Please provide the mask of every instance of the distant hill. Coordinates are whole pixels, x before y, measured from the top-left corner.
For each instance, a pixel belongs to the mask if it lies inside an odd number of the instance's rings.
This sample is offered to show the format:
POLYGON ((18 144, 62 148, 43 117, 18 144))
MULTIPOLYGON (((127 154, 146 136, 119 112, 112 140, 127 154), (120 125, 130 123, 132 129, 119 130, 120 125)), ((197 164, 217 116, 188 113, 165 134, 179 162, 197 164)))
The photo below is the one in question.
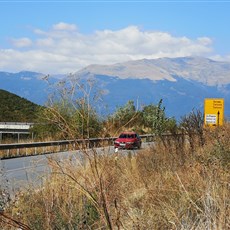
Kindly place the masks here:
MULTIPOLYGON (((201 57, 182 57, 177 58, 144 59, 118 63, 111 65, 90 65, 73 74, 77 81, 92 78, 96 79, 96 89, 103 90, 104 94, 102 100, 104 101, 94 106, 100 106, 100 111, 104 113, 112 113, 117 107, 122 106, 129 100, 133 100, 139 109, 143 105, 147 105, 151 103, 156 104, 163 98, 163 104, 166 108, 167 116, 178 119, 196 109, 203 110, 204 98, 224 98, 225 118, 230 119, 230 62, 221 62, 201 57), (104 107, 106 111, 103 111, 104 107)), ((0 72, 0 88, 9 91, 39 105, 43 105, 47 102, 48 96, 55 88, 50 87, 47 83, 45 75, 41 73, 24 71, 17 73, 0 72)), ((54 83, 61 79, 65 79, 66 75, 57 75, 55 76, 49 76, 49 82, 54 83)))
POLYGON ((0 106, 1 104, 0 111, 0 122, 32 122, 35 120, 37 111, 41 106, 27 100, 7 91, 0 89, 0 106))
POLYGON ((90 65, 75 73, 80 76, 85 75, 100 75, 118 77, 121 79, 148 79, 154 81, 160 81, 165 80, 173 82, 177 81, 176 77, 182 78, 189 81, 196 81, 204 84, 210 86, 225 85, 230 84, 230 62, 225 62, 215 61, 207 58, 199 57, 182 57, 178 58, 170 58, 148 59, 144 59, 118 63, 111 65, 90 65))
POLYGON ((230 62, 220 62, 201 57, 182 57, 180 58, 145 59, 118 63, 111 65, 90 65, 75 73, 76 79, 81 78, 85 79, 94 77, 99 83, 106 90, 106 94, 104 100, 108 106, 109 110, 113 110, 115 106, 123 105, 128 100, 134 100, 140 109, 142 104, 158 103, 161 98, 165 106, 167 115, 172 116, 178 119, 196 109, 203 111, 204 101, 205 98, 223 98, 225 106, 225 118, 230 119, 230 62))
MULTIPOLYGON (((40 105, 44 105, 47 101, 47 97, 49 93, 49 87, 48 83, 44 79, 46 75, 45 74, 28 71, 23 71, 16 73, 0 72, 0 88, 7 91, 11 92, 21 97, 28 99, 28 100, 40 105)), ((58 80, 59 76, 51 76, 53 77, 49 77, 49 83, 53 84, 52 83, 58 80)))

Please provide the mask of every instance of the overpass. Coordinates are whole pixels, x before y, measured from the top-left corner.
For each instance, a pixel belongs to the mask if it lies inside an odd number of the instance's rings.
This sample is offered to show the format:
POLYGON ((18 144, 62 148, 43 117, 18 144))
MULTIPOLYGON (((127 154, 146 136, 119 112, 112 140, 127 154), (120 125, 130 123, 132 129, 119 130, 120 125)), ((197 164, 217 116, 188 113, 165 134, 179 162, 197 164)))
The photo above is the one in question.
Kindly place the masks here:
POLYGON ((34 124, 35 123, 31 123, 15 122, 0 122, 0 143, 2 140, 4 135, 6 136, 7 134, 16 135, 18 140, 20 139, 20 135, 29 135, 30 133, 30 129, 34 124))

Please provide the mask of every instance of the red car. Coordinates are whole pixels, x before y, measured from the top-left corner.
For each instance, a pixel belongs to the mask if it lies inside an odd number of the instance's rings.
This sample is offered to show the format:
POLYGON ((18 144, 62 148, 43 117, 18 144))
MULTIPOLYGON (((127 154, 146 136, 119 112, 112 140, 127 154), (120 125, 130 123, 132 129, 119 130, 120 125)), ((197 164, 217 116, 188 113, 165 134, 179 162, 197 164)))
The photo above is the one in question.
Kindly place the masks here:
POLYGON ((117 149, 126 149, 141 148, 142 141, 141 140, 140 136, 135 132, 122 132, 118 138, 114 141, 114 148, 117 149))

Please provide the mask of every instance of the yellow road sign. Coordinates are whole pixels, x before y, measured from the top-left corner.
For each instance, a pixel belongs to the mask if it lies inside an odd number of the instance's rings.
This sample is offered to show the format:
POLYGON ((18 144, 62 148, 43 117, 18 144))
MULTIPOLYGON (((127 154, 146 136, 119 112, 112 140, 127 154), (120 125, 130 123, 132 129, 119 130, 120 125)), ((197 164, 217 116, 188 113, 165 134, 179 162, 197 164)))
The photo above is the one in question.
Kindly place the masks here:
POLYGON ((204 102, 204 121, 205 125, 210 126, 219 126, 223 125, 224 121, 224 99, 220 98, 206 98, 204 102))

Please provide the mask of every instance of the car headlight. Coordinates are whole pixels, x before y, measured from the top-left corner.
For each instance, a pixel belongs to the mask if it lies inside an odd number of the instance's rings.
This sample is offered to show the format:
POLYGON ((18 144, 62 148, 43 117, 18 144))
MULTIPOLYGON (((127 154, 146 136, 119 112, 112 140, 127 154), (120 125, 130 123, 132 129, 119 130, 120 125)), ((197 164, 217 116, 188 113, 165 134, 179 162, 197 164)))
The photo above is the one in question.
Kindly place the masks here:
POLYGON ((120 144, 121 143, 117 141, 113 142, 116 144, 120 144))

